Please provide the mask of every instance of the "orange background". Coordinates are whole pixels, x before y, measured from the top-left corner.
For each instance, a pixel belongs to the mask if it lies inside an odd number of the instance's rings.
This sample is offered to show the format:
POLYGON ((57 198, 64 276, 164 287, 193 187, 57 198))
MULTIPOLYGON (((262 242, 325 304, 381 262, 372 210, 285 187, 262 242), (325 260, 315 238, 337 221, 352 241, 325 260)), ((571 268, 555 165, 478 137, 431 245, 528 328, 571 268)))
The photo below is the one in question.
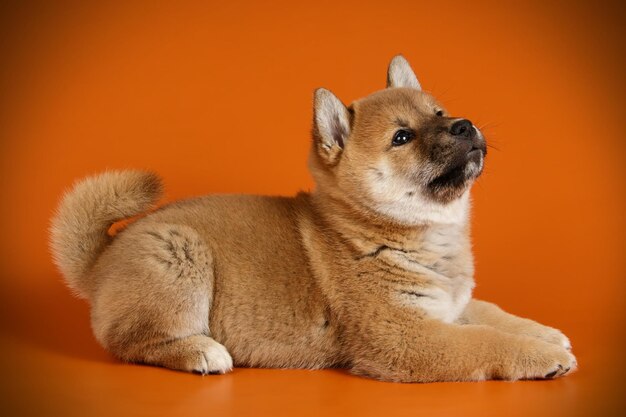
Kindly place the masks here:
POLYGON ((467 2, 369 1, 319 2, 132 2, 24 2, 19 6, 3 6, 0 27, 0 179, 1 188, 0 305, 2 313, 2 407, 12 415, 321 415, 563 415, 614 412, 624 406, 618 374, 624 370, 623 348, 626 229, 625 109, 624 12, 616 3, 573 4, 569 2, 467 2), (509 311, 558 327, 571 337, 581 370, 568 378, 543 382, 406 385, 381 383, 350 376, 345 371, 287 371, 238 369, 224 377, 199 377, 159 369, 119 364, 102 350, 90 334, 87 304, 70 296, 50 262, 45 236, 49 218, 63 190, 77 178, 109 168, 150 168, 164 176, 169 200, 195 195, 222 192, 290 195, 314 187, 306 168, 313 89, 323 85, 348 102, 384 87, 388 60, 400 51, 410 60, 424 88, 440 98, 453 114, 467 117, 483 128, 492 146, 485 173, 474 189, 473 230, 477 263, 477 297, 496 302, 509 311))

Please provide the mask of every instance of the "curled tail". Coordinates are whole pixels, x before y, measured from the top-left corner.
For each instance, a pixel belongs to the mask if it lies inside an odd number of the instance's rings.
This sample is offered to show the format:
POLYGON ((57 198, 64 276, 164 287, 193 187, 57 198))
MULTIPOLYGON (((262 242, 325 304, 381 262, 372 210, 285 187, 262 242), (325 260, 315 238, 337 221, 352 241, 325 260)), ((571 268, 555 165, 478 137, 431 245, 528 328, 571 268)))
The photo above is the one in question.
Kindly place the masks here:
POLYGON ((162 186, 159 178, 153 173, 138 171, 112 171, 84 179, 79 182, 68 192, 64 196, 52 220, 50 232, 50 245, 55 263, 63 274, 68 285, 78 296, 86 298, 90 295, 91 284, 86 276, 100 254, 112 239, 107 233, 113 223, 145 212, 158 201, 162 192, 162 186))

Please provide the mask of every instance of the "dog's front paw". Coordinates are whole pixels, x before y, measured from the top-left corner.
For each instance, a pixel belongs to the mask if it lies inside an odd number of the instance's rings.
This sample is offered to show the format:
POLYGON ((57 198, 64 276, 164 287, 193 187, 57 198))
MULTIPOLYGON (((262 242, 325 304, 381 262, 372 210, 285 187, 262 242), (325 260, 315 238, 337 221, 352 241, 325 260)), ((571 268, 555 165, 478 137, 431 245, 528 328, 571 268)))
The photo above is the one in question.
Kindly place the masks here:
POLYGON ((573 349, 570 341, 560 330, 533 322, 524 328, 522 334, 539 339, 546 342, 557 345, 569 351, 573 349))
POLYGON ((577 362, 573 354, 562 346, 534 338, 521 338, 522 342, 519 347, 520 349, 514 361, 505 367, 505 372, 501 376, 505 379, 513 380, 524 379, 550 379, 563 376, 576 370, 577 362))
POLYGON ((564 335, 561 331, 550 327, 546 327, 545 329, 540 332, 537 336, 540 339, 550 343, 558 345, 569 351, 573 350, 569 338, 564 335))

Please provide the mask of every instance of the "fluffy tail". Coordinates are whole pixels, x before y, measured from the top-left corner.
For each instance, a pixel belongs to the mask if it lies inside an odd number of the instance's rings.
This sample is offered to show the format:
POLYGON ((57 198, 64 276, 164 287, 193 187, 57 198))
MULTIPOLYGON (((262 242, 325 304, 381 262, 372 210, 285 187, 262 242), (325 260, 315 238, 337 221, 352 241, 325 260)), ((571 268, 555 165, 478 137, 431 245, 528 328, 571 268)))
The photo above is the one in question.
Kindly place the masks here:
POLYGON ((92 285, 87 278, 87 274, 100 254, 112 239, 107 233, 113 223, 145 212, 158 201, 162 192, 161 180, 154 174, 140 171, 112 171, 84 179, 77 183, 70 191, 65 194, 52 220, 50 244, 55 263, 63 274, 68 285, 78 296, 86 298, 90 295, 92 285))

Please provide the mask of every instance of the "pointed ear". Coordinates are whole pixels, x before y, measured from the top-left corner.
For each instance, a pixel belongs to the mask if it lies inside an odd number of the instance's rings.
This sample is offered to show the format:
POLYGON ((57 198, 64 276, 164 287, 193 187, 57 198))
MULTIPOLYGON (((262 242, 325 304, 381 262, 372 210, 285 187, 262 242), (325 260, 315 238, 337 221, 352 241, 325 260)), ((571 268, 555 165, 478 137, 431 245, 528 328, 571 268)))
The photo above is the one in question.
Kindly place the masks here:
POLYGON ((401 55, 396 55, 391 61, 388 69, 387 82, 387 88, 402 87, 406 87, 421 90, 421 86, 410 65, 406 59, 401 55))
POLYGON ((338 158, 350 134, 350 113, 346 107, 333 93, 324 88, 320 88, 315 91, 314 98, 314 122, 313 133, 319 153, 327 162, 334 163, 338 158))

